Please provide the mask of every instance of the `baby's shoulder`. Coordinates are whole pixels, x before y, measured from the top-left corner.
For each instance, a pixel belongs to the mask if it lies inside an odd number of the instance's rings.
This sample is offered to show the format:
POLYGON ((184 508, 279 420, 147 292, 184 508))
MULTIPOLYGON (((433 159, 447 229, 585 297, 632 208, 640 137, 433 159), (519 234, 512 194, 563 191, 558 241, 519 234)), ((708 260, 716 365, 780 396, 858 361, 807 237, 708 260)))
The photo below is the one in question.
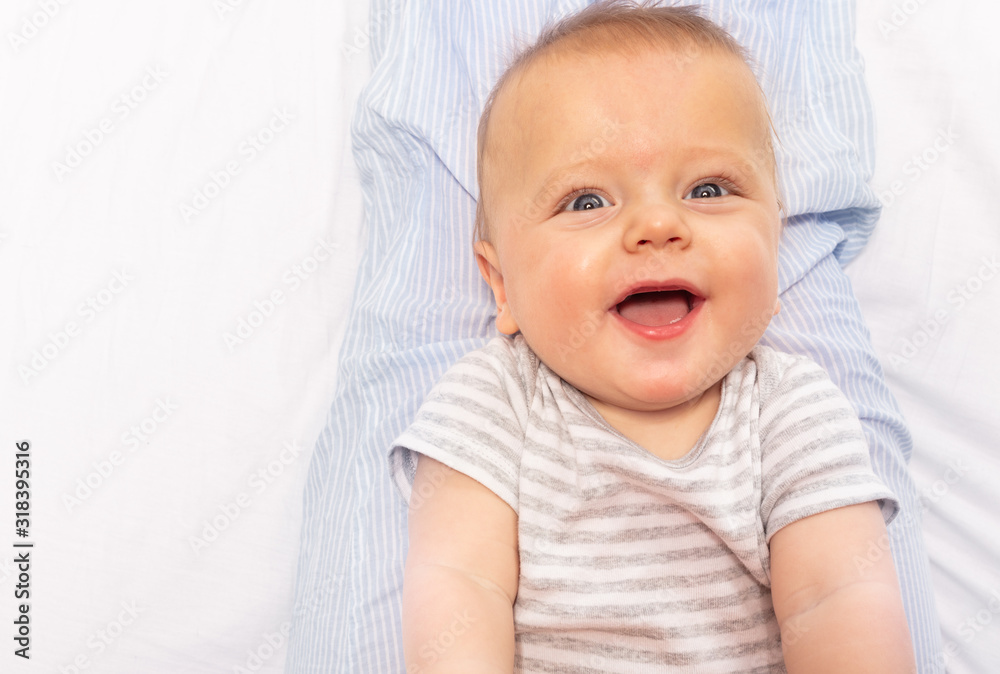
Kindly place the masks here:
POLYGON ((537 379, 547 370, 519 334, 513 337, 501 336, 495 337, 482 347, 467 353, 450 368, 438 383, 437 389, 450 389, 457 385, 469 390, 474 389, 493 398, 507 399, 513 404, 530 400, 537 390, 537 379))
POLYGON ((760 398, 766 400, 782 396, 801 387, 809 385, 825 385, 830 382, 828 374, 817 362, 807 356, 779 351, 765 345, 757 345, 747 357, 745 363, 752 363, 760 398))
POLYGON ((493 338, 484 346, 466 354, 457 362, 455 367, 466 369, 488 370, 522 379, 530 379, 537 375, 541 363, 520 334, 511 337, 505 336, 497 336, 493 338))

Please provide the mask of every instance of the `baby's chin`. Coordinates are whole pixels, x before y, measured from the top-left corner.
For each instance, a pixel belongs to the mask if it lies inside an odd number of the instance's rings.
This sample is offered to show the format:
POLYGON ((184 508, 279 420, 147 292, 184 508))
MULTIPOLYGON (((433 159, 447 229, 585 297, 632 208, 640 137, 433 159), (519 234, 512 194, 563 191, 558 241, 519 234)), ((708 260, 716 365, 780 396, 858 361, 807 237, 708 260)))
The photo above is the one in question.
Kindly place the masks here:
POLYGON ((707 386, 699 386, 693 389, 689 387, 666 386, 657 382, 646 387, 635 390, 621 391, 581 390, 596 408, 611 407, 626 413, 657 415, 668 413, 682 412, 703 403, 706 395, 713 395, 721 386, 721 382, 709 382, 707 386))

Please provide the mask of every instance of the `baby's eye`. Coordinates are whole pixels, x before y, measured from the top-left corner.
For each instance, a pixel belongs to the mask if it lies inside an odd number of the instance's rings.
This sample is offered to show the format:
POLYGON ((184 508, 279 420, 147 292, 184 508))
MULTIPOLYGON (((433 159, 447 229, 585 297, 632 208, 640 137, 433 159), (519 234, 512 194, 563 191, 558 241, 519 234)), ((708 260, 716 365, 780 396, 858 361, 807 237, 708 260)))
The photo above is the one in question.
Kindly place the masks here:
POLYGON ((697 199, 716 198, 730 194, 730 191, 716 183, 707 182, 699 185, 692 189, 685 198, 697 199))
POLYGON ((594 209, 611 206, 610 202, 606 199, 595 193, 586 193, 578 195, 568 203, 564 210, 571 211, 578 211, 594 209))

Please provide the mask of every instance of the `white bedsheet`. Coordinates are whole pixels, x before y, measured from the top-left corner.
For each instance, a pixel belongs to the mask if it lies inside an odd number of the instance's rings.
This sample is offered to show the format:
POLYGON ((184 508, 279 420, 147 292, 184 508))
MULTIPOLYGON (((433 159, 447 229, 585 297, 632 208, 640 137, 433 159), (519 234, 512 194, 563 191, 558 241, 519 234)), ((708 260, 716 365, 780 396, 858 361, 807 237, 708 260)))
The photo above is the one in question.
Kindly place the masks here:
POLYGON ((859 3, 859 45, 866 58, 879 129, 878 162, 873 184, 882 195, 884 213, 866 250, 848 269, 871 329, 873 340, 893 389, 909 422, 914 439, 913 470, 926 507, 924 525, 944 637, 943 661, 950 672, 991 674, 1000 670, 1000 362, 996 356, 1000 321, 1000 136, 1000 55, 995 34, 1000 6, 983 0, 878 0, 859 3))
MULTIPOLYGON (((0 350, 7 364, 0 381, 0 500, 9 517, 0 534, 1 671, 102 672, 280 672, 284 661, 283 626, 290 620, 303 480, 335 384, 334 361, 351 289, 362 215, 347 133, 352 103, 368 72, 366 4, 294 0, 176 0, 168 2, 15 0, 0 9, 0 315, 0 350), (31 541, 31 663, 14 656, 16 569, 13 544, 31 541), (30 536, 15 535, 13 486, 15 442, 31 442, 30 536)), ((991 673, 1000 669, 1000 480, 996 342, 1000 283, 992 277, 999 253, 1000 53, 995 48, 996 6, 983 0, 876 0, 860 4, 859 36, 881 125, 876 186, 885 196, 886 212, 867 250, 849 267, 893 388, 913 426, 915 474, 927 497, 926 526, 951 671, 991 673)))
POLYGON ((353 280, 362 207, 347 133, 352 105, 368 74, 366 3, 301 0, 161 0, 157 2, 17 0, 0 9, 0 315, 0 350, 6 363, 0 385, 0 500, 7 515, 0 539, 0 672, 282 672, 285 655, 283 627, 290 623, 305 471, 333 393, 335 357, 353 280), (30 540, 30 663, 14 655, 16 570, 13 543, 30 540), (26 540, 15 535, 13 482, 15 441, 31 441, 30 526, 26 540))

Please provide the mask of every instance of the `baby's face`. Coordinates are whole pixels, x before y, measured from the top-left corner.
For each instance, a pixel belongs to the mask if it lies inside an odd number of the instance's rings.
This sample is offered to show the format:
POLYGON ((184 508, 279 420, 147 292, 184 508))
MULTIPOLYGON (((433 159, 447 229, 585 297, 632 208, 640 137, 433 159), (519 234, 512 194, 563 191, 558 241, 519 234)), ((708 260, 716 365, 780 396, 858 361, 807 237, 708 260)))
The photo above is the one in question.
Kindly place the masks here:
POLYGON ((757 342, 777 308, 777 254, 781 220, 767 141, 769 128, 751 73, 736 57, 707 51, 693 59, 664 50, 635 57, 562 55, 538 60, 497 99, 490 121, 491 142, 485 160, 486 210, 493 242, 477 244, 479 263, 498 300, 498 328, 509 335, 518 331, 547 366, 603 407, 643 412, 663 410, 694 399, 717 383, 757 342))

